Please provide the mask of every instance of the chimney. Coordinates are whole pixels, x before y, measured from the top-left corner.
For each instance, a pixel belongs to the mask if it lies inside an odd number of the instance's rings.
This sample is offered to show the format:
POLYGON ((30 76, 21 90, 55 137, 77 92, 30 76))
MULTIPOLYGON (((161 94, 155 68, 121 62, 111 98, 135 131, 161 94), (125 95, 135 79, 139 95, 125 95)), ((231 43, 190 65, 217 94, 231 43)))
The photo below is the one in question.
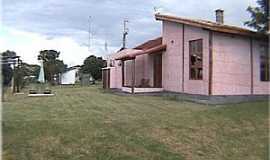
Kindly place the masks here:
POLYGON ((220 9, 216 9, 218 10, 215 10, 216 14, 216 22, 220 24, 223 24, 224 22, 224 18, 223 14, 224 10, 220 9))

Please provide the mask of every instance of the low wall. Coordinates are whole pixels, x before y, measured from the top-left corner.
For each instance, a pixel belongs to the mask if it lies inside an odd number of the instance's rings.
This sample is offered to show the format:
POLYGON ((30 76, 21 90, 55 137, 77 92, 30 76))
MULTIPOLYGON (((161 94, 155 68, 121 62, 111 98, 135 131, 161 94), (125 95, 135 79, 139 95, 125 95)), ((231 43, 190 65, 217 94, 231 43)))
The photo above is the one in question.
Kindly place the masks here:
MULTIPOLYGON (((158 92, 162 92, 163 90, 163 88, 134 88, 134 93, 145 93, 158 92)), ((123 92, 132 93, 132 88, 128 87, 122 87, 122 90, 123 92)))

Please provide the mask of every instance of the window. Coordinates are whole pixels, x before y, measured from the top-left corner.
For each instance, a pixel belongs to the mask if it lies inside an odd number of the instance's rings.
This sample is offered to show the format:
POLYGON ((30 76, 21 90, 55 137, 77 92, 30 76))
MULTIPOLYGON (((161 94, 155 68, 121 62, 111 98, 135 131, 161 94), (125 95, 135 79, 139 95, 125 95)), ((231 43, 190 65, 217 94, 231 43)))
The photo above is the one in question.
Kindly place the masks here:
POLYGON ((262 45, 260 48, 260 80, 263 81, 269 81, 270 72, 269 67, 269 53, 267 45, 262 45))
POLYGON ((201 39, 197 39, 199 40, 195 40, 189 41, 189 55, 190 53, 189 60, 189 64, 190 70, 189 68, 190 74, 190 79, 195 80, 202 80, 203 78, 203 47, 202 49, 203 40, 201 39))

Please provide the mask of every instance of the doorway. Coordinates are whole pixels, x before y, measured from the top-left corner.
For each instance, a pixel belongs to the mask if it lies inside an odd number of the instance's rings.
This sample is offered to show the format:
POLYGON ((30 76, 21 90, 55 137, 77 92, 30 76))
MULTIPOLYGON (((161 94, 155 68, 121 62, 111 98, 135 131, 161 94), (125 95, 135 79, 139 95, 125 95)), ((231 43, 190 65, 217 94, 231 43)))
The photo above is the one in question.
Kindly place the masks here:
POLYGON ((103 88, 105 89, 109 89, 110 87, 110 69, 104 69, 102 70, 102 74, 103 88))
POLYGON ((157 54, 153 56, 153 70, 154 76, 153 74, 154 78, 154 87, 157 88, 162 88, 162 54, 157 54))

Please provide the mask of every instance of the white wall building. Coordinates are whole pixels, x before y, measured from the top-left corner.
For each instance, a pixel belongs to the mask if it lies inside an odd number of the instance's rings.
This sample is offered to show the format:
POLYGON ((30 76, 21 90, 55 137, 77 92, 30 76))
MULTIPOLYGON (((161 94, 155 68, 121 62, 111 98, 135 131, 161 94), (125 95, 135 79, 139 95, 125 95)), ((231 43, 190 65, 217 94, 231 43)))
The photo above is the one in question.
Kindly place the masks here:
POLYGON ((61 74, 60 83, 61 84, 63 85, 74 84, 77 82, 75 81, 79 81, 79 67, 72 67, 70 68, 65 72, 61 74))

